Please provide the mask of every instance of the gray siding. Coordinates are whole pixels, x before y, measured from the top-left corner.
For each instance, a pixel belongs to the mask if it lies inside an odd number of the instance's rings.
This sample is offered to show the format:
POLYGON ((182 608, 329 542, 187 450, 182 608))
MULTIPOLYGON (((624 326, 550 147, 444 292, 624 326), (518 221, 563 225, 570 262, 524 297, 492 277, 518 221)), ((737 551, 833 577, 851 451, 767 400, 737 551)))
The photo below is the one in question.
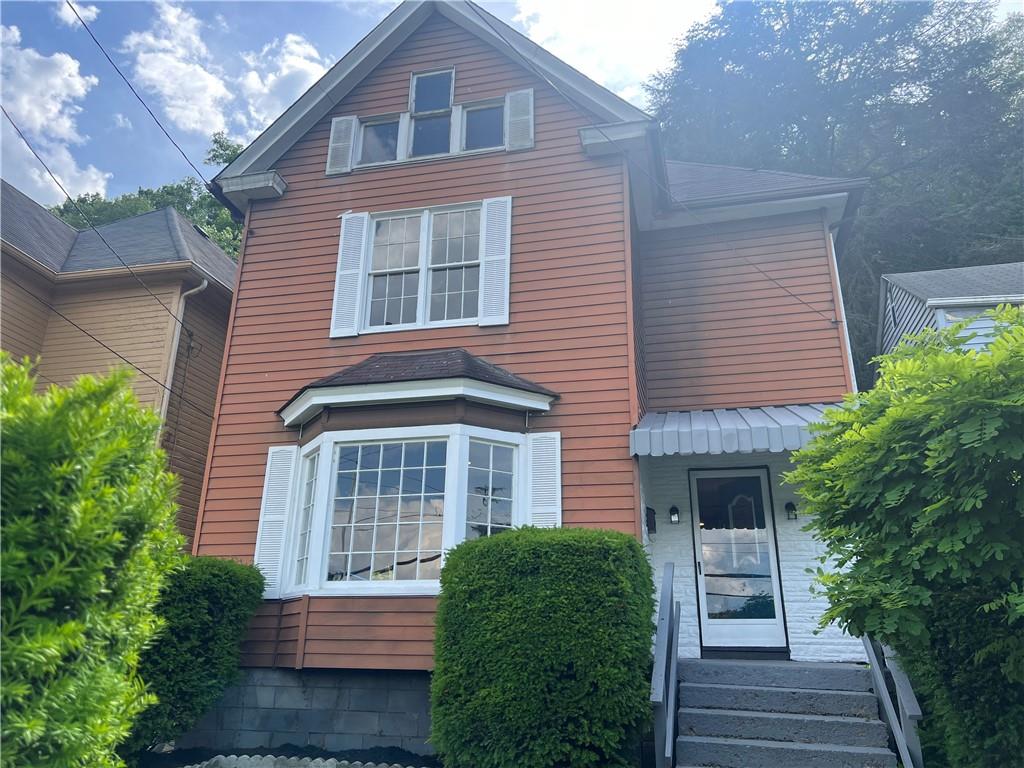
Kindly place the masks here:
POLYGON ((882 305, 883 317, 879 319, 881 324, 880 353, 889 353, 905 335, 915 333, 927 328, 935 328, 934 310, 927 308, 925 302, 883 278, 883 289, 886 293, 882 305))

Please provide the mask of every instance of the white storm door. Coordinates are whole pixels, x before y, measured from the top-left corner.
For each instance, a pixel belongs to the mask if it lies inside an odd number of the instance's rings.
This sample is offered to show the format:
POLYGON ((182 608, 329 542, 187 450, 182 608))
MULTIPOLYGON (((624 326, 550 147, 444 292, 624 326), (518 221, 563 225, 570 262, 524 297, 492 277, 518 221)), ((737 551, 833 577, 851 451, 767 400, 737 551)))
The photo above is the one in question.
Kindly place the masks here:
POLYGON ((740 647, 781 648, 787 646, 767 471, 762 469, 696 470, 689 472, 702 642, 703 647, 736 648, 740 647))

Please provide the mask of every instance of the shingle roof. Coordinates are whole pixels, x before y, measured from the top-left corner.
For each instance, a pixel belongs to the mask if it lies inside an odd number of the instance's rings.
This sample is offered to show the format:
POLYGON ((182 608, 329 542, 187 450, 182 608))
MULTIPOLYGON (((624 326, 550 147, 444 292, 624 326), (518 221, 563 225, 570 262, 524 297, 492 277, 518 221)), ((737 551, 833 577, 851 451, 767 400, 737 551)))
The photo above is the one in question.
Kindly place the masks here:
MULTIPOLYGON (((179 261, 190 261, 198 266, 224 287, 233 290, 236 265, 216 244, 171 206, 96 227, 98 231, 128 265, 138 266, 179 261)), ((122 267, 121 263, 93 230, 77 231, 33 201, 4 180, 0 202, 0 237, 54 271, 64 273, 122 267)))
POLYGON ((777 198, 790 194, 801 196, 859 188, 865 185, 865 180, 825 177, 777 171, 751 169, 731 166, 686 162, 666 161, 670 190, 676 202, 694 204, 706 204, 777 198))
POLYGON ((2 239, 55 272, 60 270, 72 248, 79 232, 58 218, 7 182, 0 180, 0 235, 2 239))
POLYGON ((424 352, 376 353, 362 361, 309 384, 303 389, 352 385, 373 384, 404 381, 419 381, 452 378, 467 378, 482 382, 553 396, 558 396, 552 391, 472 354, 461 348, 454 348, 424 352))
POLYGON ((945 298, 962 298, 1024 294, 1024 262, 1010 263, 882 275, 885 279, 926 301, 945 298))

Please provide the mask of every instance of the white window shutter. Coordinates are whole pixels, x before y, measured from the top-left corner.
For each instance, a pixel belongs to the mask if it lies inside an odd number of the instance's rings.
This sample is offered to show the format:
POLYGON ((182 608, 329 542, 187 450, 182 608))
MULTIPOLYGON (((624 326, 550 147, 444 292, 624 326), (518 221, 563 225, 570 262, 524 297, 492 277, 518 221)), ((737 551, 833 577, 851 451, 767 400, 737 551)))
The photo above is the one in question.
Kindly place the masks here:
POLYGON ((331 337, 357 336, 361 301, 361 287, 363 282, 364 256, 368 239, 369 213, 346 213, 342 217, 330 333, 331 337))
POLYGON ((275 599, 281 595, 284 549, 288 514, 291 500, 298 447, 293 445, 269 447, 256 543, 254 562, 265 577, 264 598, 275 599))
POLYGON ((529 524, 538 527, 561 527, 561 469, 560 432, 544 432, 525 435, 527 444, 529 524))
POLYGON ((509 324, 509 305, 512 197, 485 199, 482 204, 480 247, 481 270, 480 283, 479 326, 504 325, 509 324))
POLYGON ((534 147, 534 95, 533 88, 506 93, 505 122, 506 148, 509 151, 527 149, 534 147))
POLYGON ((328 175, 347 173, 351 170, 352 165, 353 147, 356 138, 357 118, 353 116, 332 118, 326 169, 328 175))

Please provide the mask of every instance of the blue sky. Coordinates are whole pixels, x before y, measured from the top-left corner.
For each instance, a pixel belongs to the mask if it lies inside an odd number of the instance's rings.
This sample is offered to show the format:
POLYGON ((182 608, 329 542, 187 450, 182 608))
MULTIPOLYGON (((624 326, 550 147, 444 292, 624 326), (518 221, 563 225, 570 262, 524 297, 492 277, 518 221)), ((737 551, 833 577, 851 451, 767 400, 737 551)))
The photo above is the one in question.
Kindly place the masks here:
MULTIPOLYGON (((396 5, 395 0, 336 0, 332 2, 88 2, 77 0, 76 6, 90 28, 195 163, 201 162, 213 131, 224 130, 239 141, 253 138, 396 5)), ((72 194, 95 191, 108 196, 178 180, 191 171, 61 1, 5 2, 0 7, 2 30, 2 96, 5 107, 72 194)), ((669 63, 674 41, 692 24, 712 14, 715 0, 643 0, 641 12, 623 15, 621 0, 512 0, 482 3, 486 8, 594 79, 642 106, 641 82, 669 63)), ((3 119, 1 139, 3 177, 45 205, 60 202, 63 197, 3 119)), ((1018 1, 1001 0, 1004 13, 1018 1)))

